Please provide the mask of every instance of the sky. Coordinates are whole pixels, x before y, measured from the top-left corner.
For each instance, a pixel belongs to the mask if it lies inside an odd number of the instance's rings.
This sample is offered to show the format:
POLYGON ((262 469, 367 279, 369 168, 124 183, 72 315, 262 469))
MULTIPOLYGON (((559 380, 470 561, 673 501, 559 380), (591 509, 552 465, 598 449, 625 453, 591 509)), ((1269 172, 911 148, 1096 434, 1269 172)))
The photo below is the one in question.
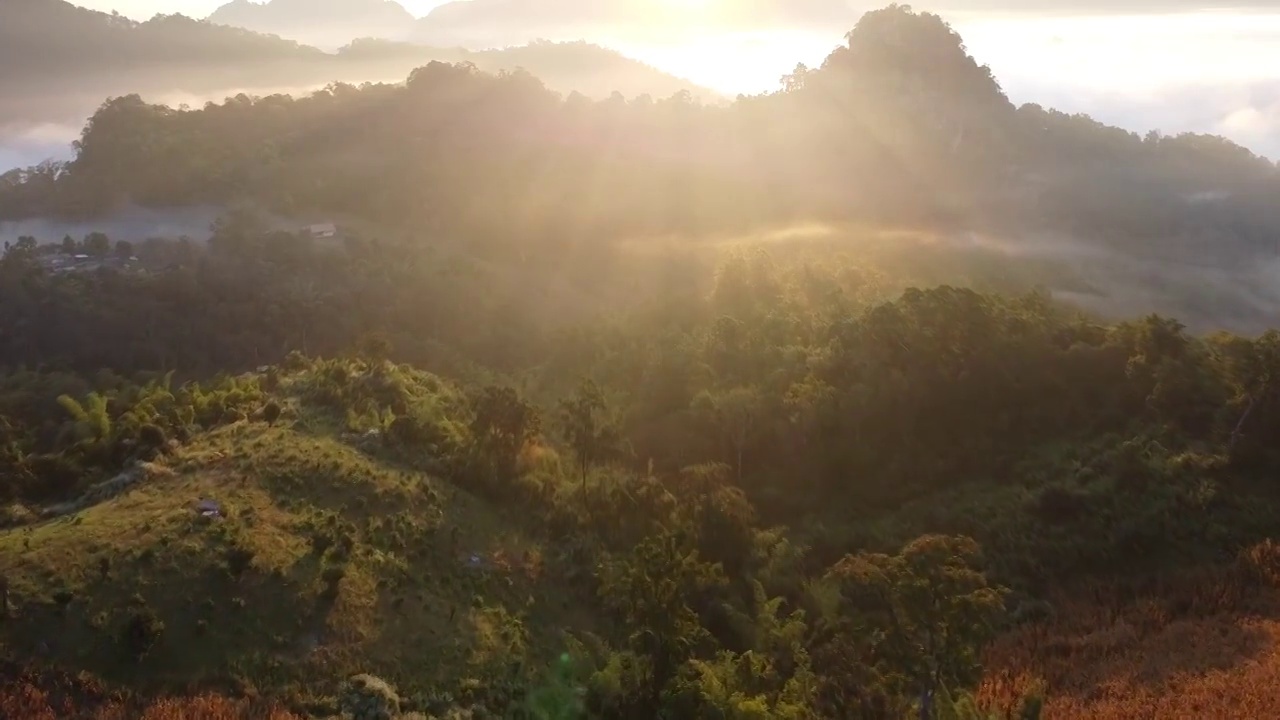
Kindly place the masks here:
MULTIPOLYGON (((1099 120, 1141 132, 1151 129, 1220 133, 1274 159, 1280 158, 1280 8, 1197 10, 1215 4, 1212 0, 1078 0, 1058 3, 1047 0, 918 0, 912 4, 919 10, 934 8, 952 23, 978 61, 989 65, 1012 99, 1092 115, 1099 120)), ((850 2, 872 9, 890 2, 859 0, 477 0, 454 6, 460 25, 492 34, 493 44, 524 42, 530 32, 549 39, 588 39, 614 48, 657 67, 729 95, 776 90, 778 78, 799 62, 819 64, 861 13, 846 6, 850 2), (754 26, 714 31, 708 29, 727 16, 754 18, 754 26)), ((225 0, 78 0, 77 4, 145 19, 161 11, 204 17, 225 0)), ((440 0, 402 0, 408 11, 420 16, 441 4, 440 0)))
MULTIPOLYGON (((140 20, 146 20, 157 14, 169 14, 178 13, 197 18, 204 18, 228 0, 72 0, 74 4, 84 7, 105 12, 116 11, 123 15, 140 20)), ((437 5, 443 4, 441 0, 401 0, 400 4, 416 16, 424 15, 437 5)))

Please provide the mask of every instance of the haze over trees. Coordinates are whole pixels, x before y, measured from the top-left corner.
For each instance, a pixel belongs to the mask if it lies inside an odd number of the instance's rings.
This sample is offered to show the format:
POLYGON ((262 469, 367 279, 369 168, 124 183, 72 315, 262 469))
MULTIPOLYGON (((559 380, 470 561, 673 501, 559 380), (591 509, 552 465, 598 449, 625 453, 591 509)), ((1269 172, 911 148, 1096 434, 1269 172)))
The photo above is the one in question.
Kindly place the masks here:
POLYGON ((940 18, 894 6, 868 14, 820 68, 796 68, 779 92, 712 107, 679 93, 665 99, 558 97, 531 74, 432 62, 395 85, 335 85, 307 97, 239 97, 191 111, 128 96, 107 100, 85 128, 72 162, 10 172, 0 182, 0 216, 106 217, 121 204, 226 206, 207 242, 86 236, 12 242, 0 258, 0 715, 19 717, 414 717, 843 719, 1245 717, 1280 701, 1280 552, 1277 548, 1280 333, 1201 335, 1159 313, 1106 322, 1051 297, 1030 265, 999 263, 928 237, 974 229, 1042 242, 1066 234, 1112 253, 1196 255, 1210 242, 1226 268, 1267 253, 1276 167, 1219 138, 1138 136, 1040 108, 1014 106, 940 18), (323 238, 270 223, 265 215, 342 218, 340 236, 323 238), (802 235, 813 224, 854 228, 818 243, 802 235))
POLYGON ((471 62, 490 72, 526 67, 554 88, 605 97, 617 89, 632 94, 655 92, 665 95, 684 90, 707 99, 714 94, 606 49, 585 43, 539 43, 529 47, 471 51, 454 46, 434 47, 353 36, 328 52, 290 40, 180 15, 159 15, 144 22, 80 8, 62 0, 14 0, 0 4, 0 64, 23 71, 0 73, 0 91, 11 99, 0 108, 0 127, 72 122, 78 124, 107 96, 139 93, 147 97, 199 97, 216 94, 217 99, 242 93, 317 88, 336 81, 357 82, 401 80, 412 69, 432 61, 471 62))
POLYGON ((344 0, 340 2, 315 3, 304 0, 271 0, 262 4, 244 0, 232 0, 214 10, 207 18, 210 23, 244 28, 261 33, 285 37, 314 46, 336 48, 346 45, 354 38, 377 38, 389 40, 408 40, 416 20, 403 6, 393 0, 344 0))
POLYGON ((74 161, 54 170, 53 192, 34 189, 50 182, 47 172, 8 175, 0 195, 0 216, 103 213, 122 200, 159 205, 252 199, 272 210, 350 212, 377 219, 487 232, 588 235, 738 228, 799 220, 865 220, 975 229, 1062 232, 1106 244, 1169 254, 1194 253, 1213 240, 1220 262, 1250 263, 1258 252, 1274 252, 1276 168, 1272 163, 1218 137, 1138 135, 1032 105, 1014 108, 989 72, 966 55, 960 39, 939 18, 894 8, 869 13, 818 69, 797 68, 777 94, 741 98, 730 106, 703 105, 688 93, 591 101, 577 94, 558 97, 529 72, 482 73, 474 66, 433 63, 412 72, 404 85, 338 86, 304 98, 242 96, 202 109, 181 112, 126 95, 105 103, 85 127, 74 161))

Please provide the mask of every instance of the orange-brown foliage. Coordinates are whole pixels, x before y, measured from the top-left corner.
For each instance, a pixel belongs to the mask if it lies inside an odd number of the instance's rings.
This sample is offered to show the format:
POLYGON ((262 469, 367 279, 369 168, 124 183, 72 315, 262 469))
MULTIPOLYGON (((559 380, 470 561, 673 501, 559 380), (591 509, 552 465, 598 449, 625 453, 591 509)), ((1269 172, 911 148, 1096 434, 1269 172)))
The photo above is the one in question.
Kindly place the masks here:
POLYGON ((978 697, 986 708, 1007 714, 1026 693, 1040 690, 1045 698, 1044 717, 1051 719, 1169 718, 1273 718, 1280 703, 1280 545, 1268 541, 1244 552, 1236 562, 1226 567, 1189 573, 1172 580, 1108 585, 1059 599, 1053 619, 1024 627, 996 642, 987 654, 988 673, 978 697))
POLYGON ((74 676, 53 672, 35 673, 8 666, 0 669, 0 718, 20 720, 302 720, 273 702, 246 699, 236 700, 213 694, 202 694, 189 697, 142 700, 107 691, 100 683, 86 676, 74 676))

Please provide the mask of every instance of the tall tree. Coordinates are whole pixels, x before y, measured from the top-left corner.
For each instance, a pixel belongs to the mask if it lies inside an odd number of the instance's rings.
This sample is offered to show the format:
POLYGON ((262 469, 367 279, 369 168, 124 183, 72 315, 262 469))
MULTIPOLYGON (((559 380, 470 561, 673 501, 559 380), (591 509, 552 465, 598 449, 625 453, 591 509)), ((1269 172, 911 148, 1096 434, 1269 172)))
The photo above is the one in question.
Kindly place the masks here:
POLYGON ((635 717, 658 717, 663 694, 682 666, 700 645, 711 639, 691 604, 700 593, 725 584, 726 580, 719 566, 703 562, 681 537, 667 534, 645 539, 625 558, 608 569, 600 587, 600 595, 619 615, 629 632, 627 642, 633 652, 646 660, 648 685, 646 696, 641 699, 647 713, 635 717))
POLYGON ((86 236, 83 243, 86 254, 98 258, 104 258, 110 254, 112 245, 109 237, 105 234, 101 232, 92 232, 86 236))
POLYGON ((492 474, 492 480, 508 480, 514 476, 518 455, 528 442, 537 436, 540 429, 540 420, 537 410, 523 400, 513 388, 490 386, 485 388, 473 402, 471 429, 476 449, 482 456, 478 459, 492 474))
POLYGON ((971 538, 928 535, 911 542, 896 557, 868 552, 845 557, 830 570, 827 577, 840 590, 840 621, 849 637, 856 638, 881 683, 899 697, 920 697, 922 718, 934 717, 928 709, 939 692, 971 688, 981 676, 980 652, 993 637, 1004 610, 1003 589, 989 583, 978 567, 980 549, 971 538))
POLYGON ((577 460, 581 479, 584 504, 587 498, 587 481, 590 469, 597 463, 607 460, 619 451, 621 438, 618 428, 608 417, 608 409, 603 393, 596 383, 590 379, 584 379, 573 396, 562 401, 560 405, 561 429, 565 440, 572 449, 577 460))

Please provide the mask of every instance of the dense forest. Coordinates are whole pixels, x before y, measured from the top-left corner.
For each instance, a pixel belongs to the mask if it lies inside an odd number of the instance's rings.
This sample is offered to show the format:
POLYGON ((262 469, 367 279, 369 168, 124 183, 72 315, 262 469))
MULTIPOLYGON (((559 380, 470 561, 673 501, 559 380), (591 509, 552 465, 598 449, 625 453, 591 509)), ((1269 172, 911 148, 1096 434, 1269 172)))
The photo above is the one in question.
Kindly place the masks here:
POLYGON ((683 90, 664 100, 558 96, 528 72, 481 73, 474 66, 433 63, 414 71, 402 85, 335 86, 304 98, 240 96, 190 112, 148 104, 133 94, 107 101, 86 125, 73 162, 12 173, 0 181, 0 217, 103 214, 125 199, 148 205, 223 203, 249 198, 274 210, 343 212, 473 237, 605 237, 677 231, 728 231, 773 222, 846 220, 1070 234, 1140 252, 1199 257, 1213 243, 1217 263, 1244 265, 1263 252, 1274 254, 1276 167, 1218 136, 1135 134, 1033 105, 1013 107, 990 72, 967 55, 961 40, 939 17, 895 6, 868 14, 818 69, 796 68, 776 94, 740 98, 731 105, 705 105, 683 90))
POLYGON ((843 219, 876 228, 1011 224, 1092 232, 1104 245, 1215 240, 1244 259, 1261 251, 1275 166, 1217 138, 1136 136, 1037 108, 1014 108, 939 18, 895 6, 868 14, 823 67, 790 75, 784 92, 710 108, 681 95, 665 101, 560 99, 528 73, 484 74, 467 65, 429 64, 399 86, 338 87, 304 98, 243 98, 189 112, 148 105, 133 96, 107 102, 86 128, 73 163, 5 176, 2 215, 103 213, 117 204, 226 203, 209 241, 92 237, 11 242, 0 261, 0 669, 0 715, 39 718, 463 718, 1004 719, 1163 716, 1261 717, 1278 684, 1254 675, 1229 687, 1194 685, 1262 643, 1248 631, 1280 610, 1276 433, 1280 433, 1280 333, 1195 335, 1159 314, 1107 323, 1047 296, 1034 275, 894 247, 786 242, 752 233, 776 223, 843 219), (333 240, 271 227, 262 213, 332 212, 365 229, 333 240), (1236 193, 1216 208, 1187 206, 1179 193, 1211 187, 1236 193), (1054 188, 1032 200, 1011 191, 1034 174, 1054 188), (98 269, 64 273, 56 259, 98 260, 98 269))

